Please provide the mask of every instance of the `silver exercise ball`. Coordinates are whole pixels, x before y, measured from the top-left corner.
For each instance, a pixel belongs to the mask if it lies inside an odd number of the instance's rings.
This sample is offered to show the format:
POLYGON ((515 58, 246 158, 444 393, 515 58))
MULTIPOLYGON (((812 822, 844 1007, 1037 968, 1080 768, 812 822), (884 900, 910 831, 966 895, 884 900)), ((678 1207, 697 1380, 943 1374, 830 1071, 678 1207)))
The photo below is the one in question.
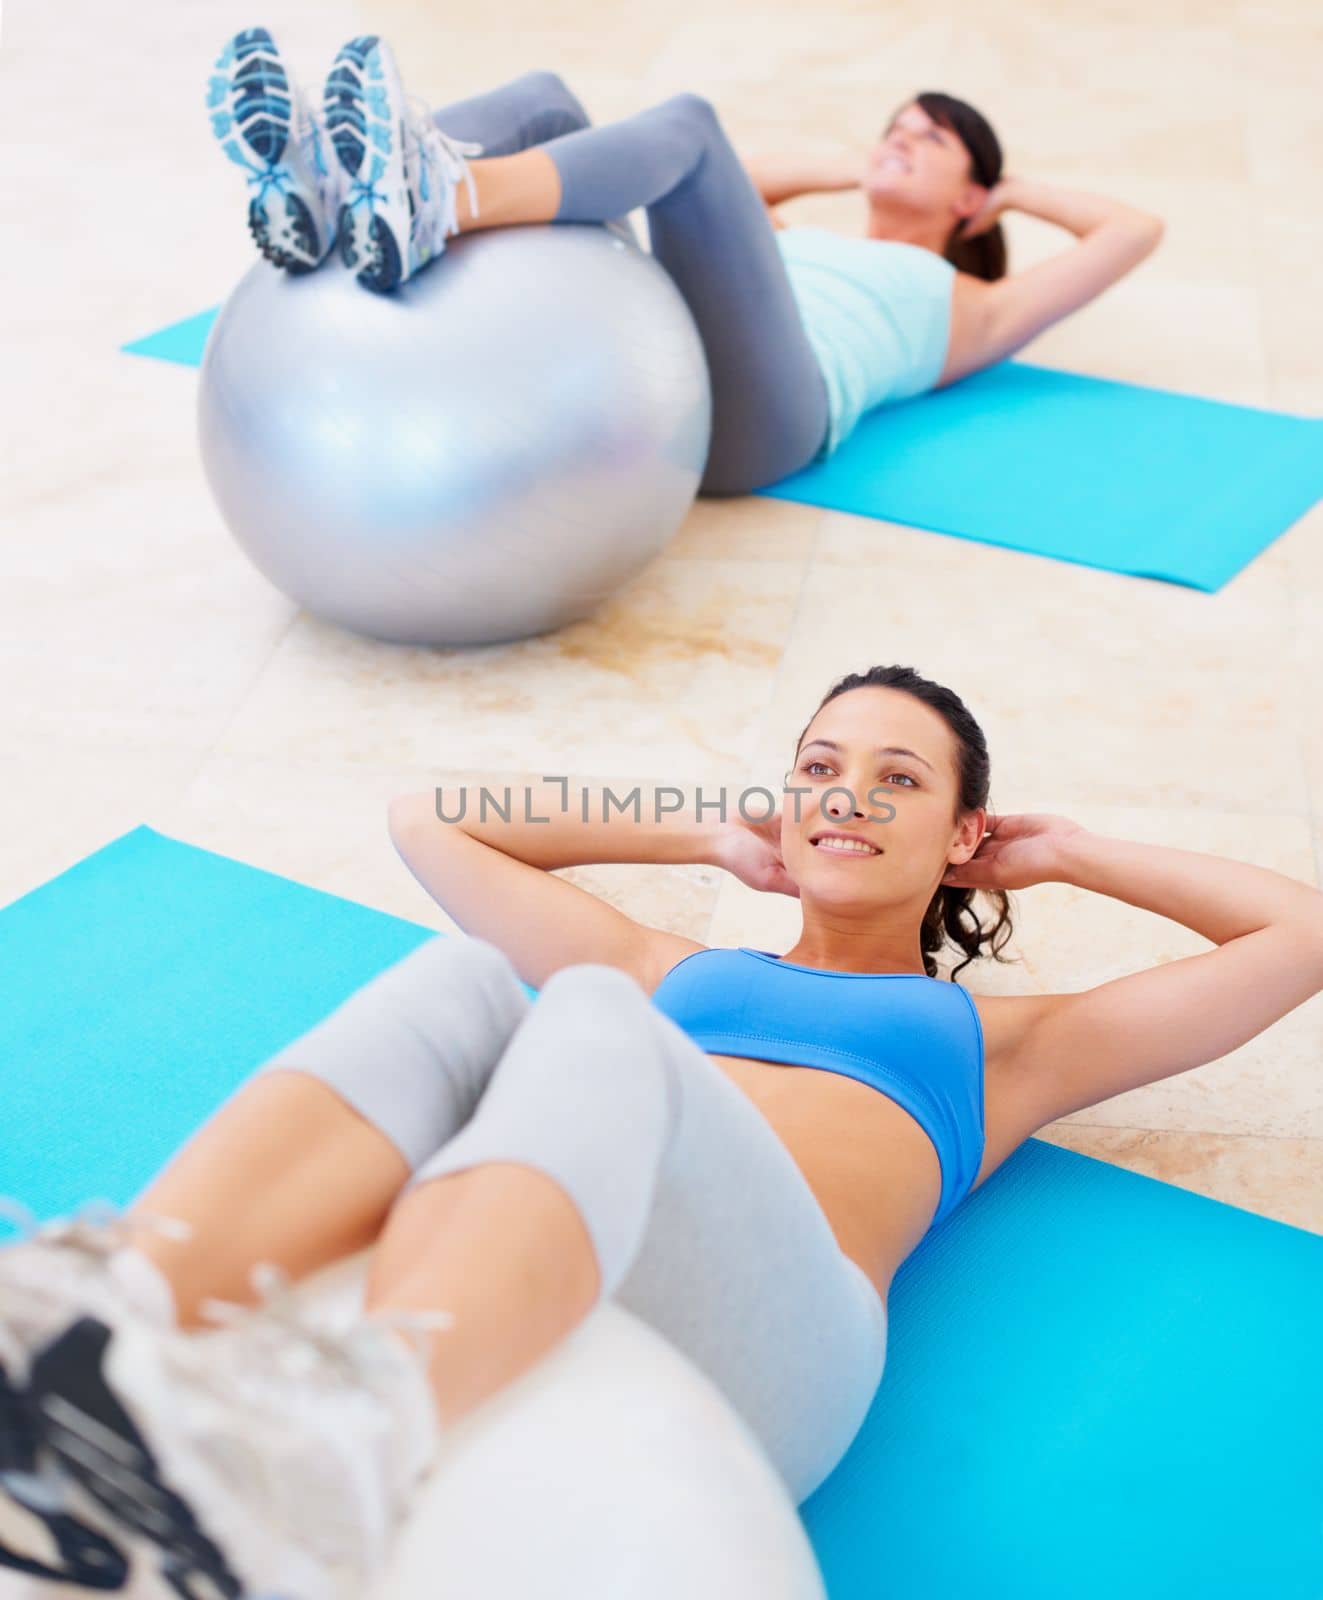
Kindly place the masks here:
POLYGON ((259 260, 231 293, 211 330, 199 380, 199 433, 204 470, 225 522, 254 564, 289 597, 323 619, 389 642, 451 646, 499 642, 544 633, 585 617, 667 545, 695 497, 708 452, 711 400, 703 348, 686 304, 666 271, 614 226, 548 224, 494 229, 450 240, 444 253, 389 296, 365 290, 334 256, 312 273, 295 277, 259 260))

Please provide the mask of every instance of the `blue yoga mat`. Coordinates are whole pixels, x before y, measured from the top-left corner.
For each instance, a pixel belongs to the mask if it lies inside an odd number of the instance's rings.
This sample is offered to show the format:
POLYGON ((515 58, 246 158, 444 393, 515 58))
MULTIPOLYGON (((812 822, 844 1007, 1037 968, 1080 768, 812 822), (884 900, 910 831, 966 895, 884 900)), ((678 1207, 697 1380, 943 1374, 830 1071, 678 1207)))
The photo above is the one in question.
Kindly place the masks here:
MULTIPOLYGON (((1318 1600, 1323 1593, 1323 1239, 1031 1139, 907 1260, 891 1290, 888 1365, 872 1410, 844 1462, 801 1510, 834 1600, 1117 1600, 1318 1600)), ((0 1031, 6 1085, 0 1187, 50 1216, 96 1194, 126 1203, 206 1114, 260 1062, 433 932, 139 827, 0 912, 0 968, 7 982, 0 1031)))
POLYGON ((201 365, 207 339, 221 307, 217 306, 159 330, 121 347, 123 352, 160 359, 187 366, 197 367, 201 365))
POLYGON ((1323 422, 1006 361, 942 390, 868 413, 834 455, 760 492, 765 495, 868 516, 1122 573, 1216 591, 1323 497, 1323 422))
MULTIPOLYGON (((867 414, 834 456, 761 491, 762 495, 835 509, 1127 574, 1216 591, 1323 497, 1323 422, 1014 362, 1004 362, 942 390, 867 414)), ((218 307, 122 347, 127 352, 198 366, 218 307)))

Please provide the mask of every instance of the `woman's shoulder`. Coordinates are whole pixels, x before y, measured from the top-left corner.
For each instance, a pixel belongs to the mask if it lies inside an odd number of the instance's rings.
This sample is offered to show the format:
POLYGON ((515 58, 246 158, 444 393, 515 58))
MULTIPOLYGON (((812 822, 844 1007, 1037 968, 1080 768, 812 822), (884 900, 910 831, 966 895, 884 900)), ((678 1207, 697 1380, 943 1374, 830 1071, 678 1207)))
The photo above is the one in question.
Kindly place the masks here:
POLYGON ((649 930, 640 970, 636 975, 641 985, 649 995, 653 994, 675 969, 691 957, 707 952, 712 948, 690 938, 654 928, 649 930))

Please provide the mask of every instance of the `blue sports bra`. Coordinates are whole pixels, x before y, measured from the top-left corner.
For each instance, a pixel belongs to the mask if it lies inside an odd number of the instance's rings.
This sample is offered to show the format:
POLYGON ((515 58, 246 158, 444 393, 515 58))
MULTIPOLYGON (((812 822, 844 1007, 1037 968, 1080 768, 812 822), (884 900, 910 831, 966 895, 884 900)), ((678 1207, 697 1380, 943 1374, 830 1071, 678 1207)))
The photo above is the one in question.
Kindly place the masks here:
POLYGON ((787 962, 769 952, 742 947, 706 949, 689 954, 669 970, 651 996, 653 1003, 707 1051, 737 1057, 761 1059, 831 1071, 868 1084, 907 1110, 928 1133, 941 1167, 941 1196, 931 1227, 943 1220, 972 1188, 981 1165, 984 1146, 984 1045, 980 1019, 971 997, 960 985, 919 974, 846 973, 787 962))

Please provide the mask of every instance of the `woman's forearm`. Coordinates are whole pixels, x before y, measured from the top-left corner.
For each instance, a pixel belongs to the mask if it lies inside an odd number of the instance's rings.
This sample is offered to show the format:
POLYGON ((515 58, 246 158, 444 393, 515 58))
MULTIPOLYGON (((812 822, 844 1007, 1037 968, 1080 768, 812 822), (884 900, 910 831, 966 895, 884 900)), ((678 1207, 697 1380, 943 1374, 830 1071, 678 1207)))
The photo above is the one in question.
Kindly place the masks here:
POLYGON ((1108 223, 1119 223, 1135 227, 1139 231, 1162 230, 1161 220, 1151 214, 1102 195, 1027 179, 1012 178, 1005 181, 1007 208, 1021 211, 1064 228, 1081 238, 1108 223))
POLYGON ((675 787, 637 784, 627 789, 572 783, 568 779, 536 783, 495 781, 485 784, 444 787, 400 797, 391 804, 392 829, 405 820, 455 828, 528 864, 548 869, 596 863, 700 863, 717 865, 722 824, 712 814, 714 801, 709 797, 700 812, 701 788, 696 798, 675 787))
POLYGON ((802 195, 851 189, 860 186, 862 168, 857 154, 850 153, 829 157, 825 156, 796 158, 754 157, 743 160, 745 168, 765 203, 770 207, 802 195))
POLYGON ((1268 869, 1207 854, 1110 837, 1082 830, 1063 841, 1060 881, 1113 897, 1178 922, 1218 945, 1270 925, 1293 923, 1311 926, 1323 934, 1323 894, 1312 886, 1268 869))

